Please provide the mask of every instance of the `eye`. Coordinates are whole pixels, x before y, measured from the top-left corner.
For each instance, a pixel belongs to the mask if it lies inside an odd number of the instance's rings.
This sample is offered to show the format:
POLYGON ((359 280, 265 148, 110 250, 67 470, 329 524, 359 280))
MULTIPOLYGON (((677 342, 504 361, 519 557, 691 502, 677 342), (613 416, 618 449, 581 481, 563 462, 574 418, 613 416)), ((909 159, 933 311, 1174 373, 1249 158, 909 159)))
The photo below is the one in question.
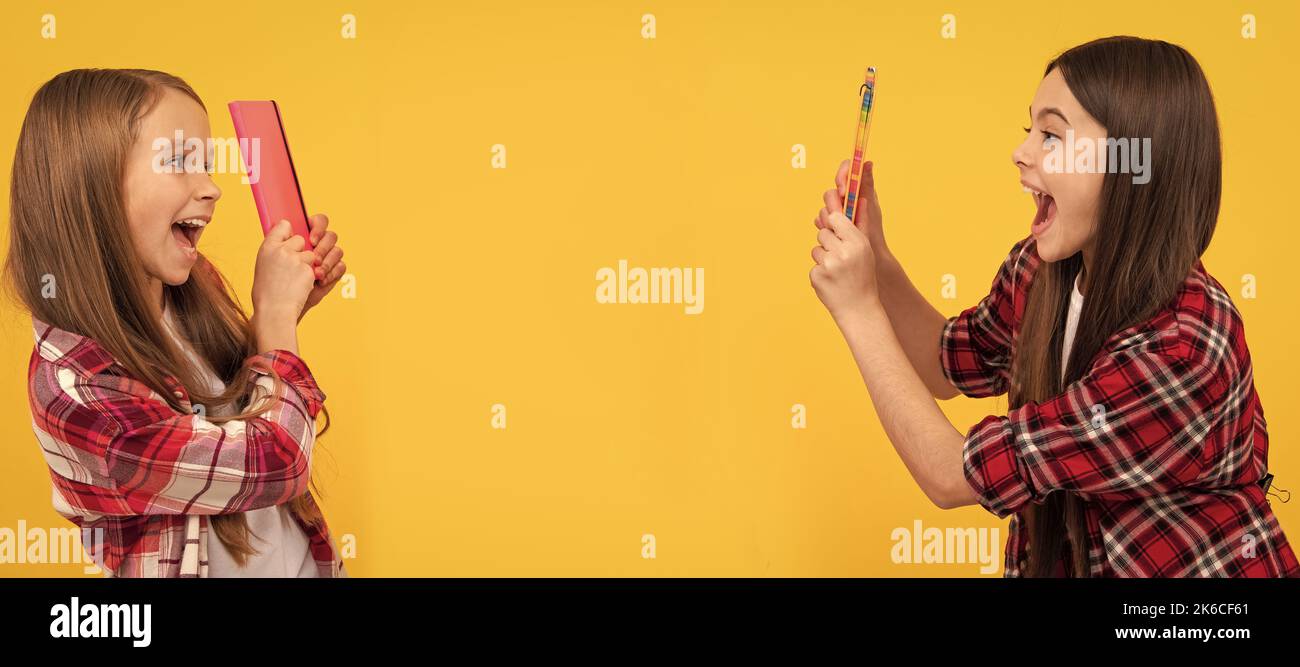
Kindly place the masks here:
MULTIPOLYGON (((1041 131, 1044 138, 1042 143, 1046 144, 1050 141, 1059 140, 1058 136, 1050 132, 1046 131, 1041 131)), ((1022 128, 1027 134, 1031 133, 1032 129, 1033 128, 1027 127, 1022 128)))

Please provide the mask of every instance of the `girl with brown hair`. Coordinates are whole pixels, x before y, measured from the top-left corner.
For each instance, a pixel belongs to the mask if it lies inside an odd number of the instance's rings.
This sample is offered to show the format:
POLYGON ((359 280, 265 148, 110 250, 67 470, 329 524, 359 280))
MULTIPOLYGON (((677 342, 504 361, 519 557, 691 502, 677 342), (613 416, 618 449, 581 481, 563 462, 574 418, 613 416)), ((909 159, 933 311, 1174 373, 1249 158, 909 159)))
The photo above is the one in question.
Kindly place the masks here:
POLYGON ((847 220, 840 206, 848 166, 843 164, 815 222, 819 230, 809 280, 844 334, 887 435, 920 488, 943 509, 978 504, 1000 517, 1011 516, 1005 576, 1298 576, 1300 567, 1267 501, 1267 431, 1239 312, 1199 259, 1211 241, 1218 214, 1221 183, 1220 139, 1213 98, 1201 68, 1186 50, 1162 41, 1113 36, 1071 48, 1049 63, 1030 108, 1028 136, 1011 157, 1038 205, 1029 236, 1014 244, 984 299, 955 317, 945 318, 916 290, 885 242, 871 163, 866 165, 855 222, 847 220), (954 428, 935 402, 959 393, 975 397, 1009 394, 1009 414, 988 416, 963 434, 954 428), (1133 175, 1108 151, 1099 162, 1060 163, 1063 139, 1108 148, 1133 138, 1127 151, 1149 149, 1145 174, 1133 175))
POLYGON ((205 107, 191 87, 175 76, 151 70, 83 69, 59 73, 36 92, 23 123, 12 170, 9 247, 4 269, 8 287, 32 316, 36 343, 29 365, 29 395, 35 433, 51 472, 55 509, 97 539, 82 541, 109 576, 152 577, 260 576, 341 576, 345 574, 309 485, 316 437, 316 421, 325 397, 297 350, 297 323, 331 291, 346 270, 336 236, 324 215, 311 216, 312 252, 284 221, 267 235, 256 257, 252 318, 246 316, 225 279, 197 248, 222 193, 212 181, 207 150, 187 144, 184 152, 160 154, 156 141, 179 136, 198 138, 206 148, 211 134, 205 107))

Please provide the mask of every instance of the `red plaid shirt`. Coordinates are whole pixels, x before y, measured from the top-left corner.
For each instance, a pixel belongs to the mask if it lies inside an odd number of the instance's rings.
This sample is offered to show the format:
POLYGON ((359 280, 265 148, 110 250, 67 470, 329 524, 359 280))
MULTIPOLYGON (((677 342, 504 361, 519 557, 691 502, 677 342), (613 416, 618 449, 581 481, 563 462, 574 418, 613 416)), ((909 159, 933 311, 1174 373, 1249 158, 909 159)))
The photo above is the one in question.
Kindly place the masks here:
MULTIPOLYGON (((1198 261, 1170 305, 1142 324, 1119 331, 1108 339, 1083 376, 1056 397, 987 417, 968 430, 964 447, 964 472, 981 505, 999 517, 1011 516, 1004 576, 1021 577, 1029 542, 1020 511, 1053 491, 1067 491, 1082 498, 1088 527, 1087 558, 1092 577, 1300 576, 1300 567, 1258 483, 1266 473, 1268 439, 1262 406, 1254 388, 1251 362, 1240 317, 1225 290, 1198 261)), ((1016 243, 994 279, 991 292, 976 305, 949 319, 942 333, 940 354, 945 375, 963 394, 978 398, 1007 393, 1010 367, 1030 284, 1041 261, 1032 235, 1016 243)))
MULTIPOLYGON (((55 510, 82 529, 84 547, 110 577, 206 577, 210 516, 278 505, 305 493, 314 505, 308 490, 316 418, 325 398, 303 360, 285 349, 249 357, 256 383, 270 396, 274 385, 264 368, 273 368, 285 382, 268 413, 259 418, 215 424, 191 412, 177 412, 142 382, 129 376, 97 341, 50 326, 33 317, 36 344, 29 362, 29 397, 34 430, 50 470, 55 510)), ((300 521, 322 578, 347 576, 324 524, 316 527, 300 521)), ((184 408, 191 409, 187 390, 173 376, 167 383, 184 408)))

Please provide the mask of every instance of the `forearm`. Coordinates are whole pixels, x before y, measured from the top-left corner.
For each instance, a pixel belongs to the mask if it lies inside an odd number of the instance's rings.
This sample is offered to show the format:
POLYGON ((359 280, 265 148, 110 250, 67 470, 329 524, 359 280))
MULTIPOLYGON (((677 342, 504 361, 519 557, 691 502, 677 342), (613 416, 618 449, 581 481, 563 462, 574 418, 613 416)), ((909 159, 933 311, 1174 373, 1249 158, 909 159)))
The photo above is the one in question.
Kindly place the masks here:
POLYGON ((287 350, 298 355, 298 345, 296 332, 297 320, 293 314, 284 314, 267 310, 255 311, 251 321, 259 353, 280 349, 287 350))
POLYGON ((974 504, 977 498, 964 477, 962 452, 965 436, 954 428, 937 404, 901 346, 882 304, 876 303, 864 310, 837 317, 837 322, 856 361, 884 430, 908 470, 926 495, 939 507, 948 508, 974 504))
POLYGON ((940 359, 940 340, 947 318, 929 303, 910 280, 901 264, 886 247, 876 253, 876 271, 879 296, 900 346, 931 396, 947 400, 960 393, 944 375, 940 359))

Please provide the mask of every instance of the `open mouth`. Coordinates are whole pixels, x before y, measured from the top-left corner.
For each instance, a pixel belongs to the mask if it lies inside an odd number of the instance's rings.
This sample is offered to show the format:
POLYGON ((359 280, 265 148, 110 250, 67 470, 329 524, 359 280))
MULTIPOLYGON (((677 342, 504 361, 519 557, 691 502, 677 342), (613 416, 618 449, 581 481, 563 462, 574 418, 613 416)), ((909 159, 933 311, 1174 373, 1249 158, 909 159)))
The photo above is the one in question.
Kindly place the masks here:
POLYGON ((1036 211, 1031 226, 1031 232, 1036 236, 1043 234, 1051 225, 1056 218, 1057 208, 1054 198, 1049 194, 1030 188, 1036 204, 1036 211))
POLYGON ((202 232, 208 221, 200 218, 191 218, 177 221, 172 224, 172 234, 178 245, 185 253, 193 256, 197 254, 197 244, 202 232))

